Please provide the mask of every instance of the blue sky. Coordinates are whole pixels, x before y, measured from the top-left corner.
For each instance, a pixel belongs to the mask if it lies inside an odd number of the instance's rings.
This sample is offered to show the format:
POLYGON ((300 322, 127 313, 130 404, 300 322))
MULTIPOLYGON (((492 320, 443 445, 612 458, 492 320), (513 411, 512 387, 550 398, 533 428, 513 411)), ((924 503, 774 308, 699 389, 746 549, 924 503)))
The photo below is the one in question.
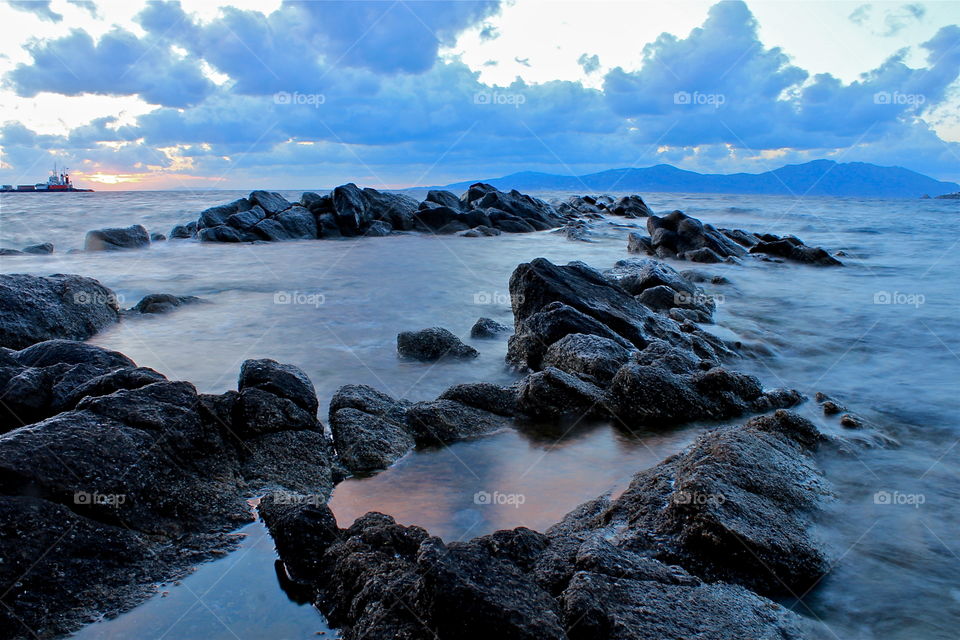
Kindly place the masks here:
POLYGON ((316 188, 351 181, 377 187, 441 184, 526 170, 572 173, 664 163, 706 172, 760 171, 817 158, 904 166, 943 179, 960 181, 960 6, 955 2, 571 2, 520 0, 515 2, 313 1, 247 0, 226 4, 211 0, 139 3, 30 0, 0 4, 1 183, 41 181, 55 159, 72 167, 75 180, 97 188, 316 188))

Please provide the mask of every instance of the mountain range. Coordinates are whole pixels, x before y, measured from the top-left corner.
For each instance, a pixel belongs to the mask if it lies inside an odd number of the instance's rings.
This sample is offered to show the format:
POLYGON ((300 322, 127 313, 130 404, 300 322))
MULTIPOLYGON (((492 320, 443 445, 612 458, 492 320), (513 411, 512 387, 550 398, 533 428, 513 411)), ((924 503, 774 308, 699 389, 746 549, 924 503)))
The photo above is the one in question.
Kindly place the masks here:
MULTIPOLYGON (((831 160, 817 160, 806 163, 787 165, 764 173, 705 174, 684 170, 665 163, 645 168, 614 169, 578 176, 573 176, 534 172, 521 172, 482 181, 501 189, 516 189, 523 192, 538 191, 569 191, 582 193, 627 191, 632 192, 671 192, 873 197, 886 198, 918 198, 928 194, 932 196, 960 191, 960 185, 935 179, 902 167, 885 167, 862 162, 838 163, 831 160)), ((467 181, 437 187, 460 193, 476 181, 467 181)))

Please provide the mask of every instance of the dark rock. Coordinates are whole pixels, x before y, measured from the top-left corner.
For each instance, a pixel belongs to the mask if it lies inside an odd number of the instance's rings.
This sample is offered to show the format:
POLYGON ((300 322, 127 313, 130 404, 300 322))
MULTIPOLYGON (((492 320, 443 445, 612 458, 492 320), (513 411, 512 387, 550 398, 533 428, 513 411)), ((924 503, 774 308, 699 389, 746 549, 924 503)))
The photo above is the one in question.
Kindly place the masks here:
POLYGON ((108 369, 136 366, 134 362, 121 353, 90 344, 69 340, 55 339, 37 343, 13 354, 16 359, 22 366, 33 367, 44 367, 56 364, 88 364, 108 369))
POLYGON ((200 298, 193 296, 177 296, 170 294, 156 293, 158 294, 149 294, 139 301, 131 310, 140 313, 149 314, 166 313, 186 304, 192 304, 202 302, 200 298))
POLYGON ((258 205, 256 205, 247 210, 235 213, 228 217, 225 224, 239 230, 250 230, 258 223, 267 217, 266 211, 258 205))
POLYGON ((629 360, 630 351, 614 340, 594 335, 574 333, 567 335, 549 346, 542 360, 542 366, 546 368, 553 367, 601 385, 609 383, 620 368, 629 360))
POLYGON ((247 389, 257 388, 278 396, 292 401, 310 415, 316 415, 319 403, 312 383, 306 373, 296 366, 289 364, 282 364, 270 359, 253 359, 244 361, 241 367, 238 384, 238 390, 242 392, 247 389))
POLYGON ((864 426, 862 421, 856 417, 850 414, 845 414, 840 417, 840 425, 846 428, 858 429, 864 426))
POLYGON ((224 225, 208 227, 200 229, 198 236, 201 241, 208 242, 241 242, 245 240, 235 228, 224 225))
POLYGON ((337 224, 342 234, 348 236, 355 236, 360 234, 362 228, 369 219, 365 199, 360 189, 353 182, 335 188, 331 194, 334 212, 336 216, 337 224))
POLYGON ((343 236, 338 225, 336 216, 332 212, 327 212, 316 216, 317 232, 318 237, 323 238, 338 238, 343 236))
MULTIPOLYGON (((451 223, 458 222, 466 224, 459 211, 449 207, 440 205, 435 206, 421 207, 414 216, 415 223, 419 226, 428 231, 438 231, 448 228, 451 223)), ((454 232, 451 226, 449 232, 454 232)))
POLYGON ((478 319, 471 329, 471 338, 491 338, 495 337, 499 334, 510 331, 510 328, 489 318, 483 317, 478 319))
POLYGON ((646 217, 654 214, 639 195, 628 195, 620 198, 606 209, 615 215, 633 218, 638 217, 646 217))
POLYGON ((513 416, 517 410, 517 390, 509 387, 503 387, 487 382, 457 384, 448 388, 439 396, 437 400, 451 400, 474 408, 504 416, 513 416))
POLYGON ((258 205, 270 216, 280 213, 290 208, 293 205, 278 193, 259 190, 253 192, 249 195, 248 200, 252 205, 258 205))
POLYGON ((150 240, 147 230, 141 225, 133 225, 125 228, 109 228, 89 231, 86 235, 84 250, 89 251, 105 251, 127 249, 141 248, 149 246, 150 240))
POLYGON ((449 443, 459 440, 485 435, 504 428, 508 423, 504 418, 493 413, 465 405, 459 402, 443 399, 427 402, 416 402, 408 408, 406 414, 406 424, 409 431, 414 437, 418 445, 435 445, 449 443))
POLYGON ((275 220, 280 223, 289 236, 294 239, 316 239, 318 235, 316 222, 313 214, 303 207, 299 206, 291 206, 290 208, 276 215, 275 220))
MULTIPOLYGON (((389 224, 391 229, 410 230, 414 228, 415 218, 418 208, 418 202, 409 196, 399 193, 382 192, 367 187, 362 192, 368 214, 376 221, 389 224)), ((365 235, 373 235, 368 228, 365 235)), ((378 227, 383 229, 383 224, 378 227)))
POLYGON ((258 512, 269 530, 278 551, 295 578, 302 579, 315 575, 319 572, 323 555, 329 546, 338 540, 340 535, 335 516, 326 504, 321 503, 298 501, 285 492, 265 495, 258 505, 258 512))
POLYGON ((518 410, 531 417, 552 419, 565 418, 601 417, 609 414, 607 397, 603 390, 587 381, 553 367, 548 367, 541 371, 531 374, 519 384, 518 410))
POLYGON ((400 423, 404 422, 406 411, 411 402, 403 400, 398 400, 367 385, 344 385, 337 390, 331 399, 329 408, 331 422, 333 418, 333 414, 343 408, 352 408, 376 416, 380 416, 390 421, 400 423))
POLYGON ((327 502, 335 483, 344 476, 334 455, 332 445, 326 436, 318 431, 312 430, 284 430, 247 438, 240 447, 241 461, 240 472, 249 487, 253 490, 281 487, 285 489, 305 493, 303 500, 321 504, 327 502))
POLYGON ((171 231, 169 235, 170 239, 189 239, 197 236, 197 222, 192 221, 184 225, 176 225, 171 231))
POLYGON ((654 251, 651 238, 636 232, 631 232, 628 237, 628 244, 627 248, 629 253, 641 253, 652 254, 654 251))
POLYGON ((54 253, 54 245, 48 242, 48 243, 37 244, 28 246, 22 249, 22 253, 44 255, 54 253))
POLYGON ((723 258, 710 248, 702 247, 701 248, 686 252, 682 255, 686 259, 694 262, 707 263, 718 263, 723 262, 723 258))
POLYGON ((390 222, 380 220, 376 220, 371 223, 364 232, 364 235, 368 237, 384 237, 389 235, 393 228, 390 222))
POLYGON ((830 400, 828 400, 822 403, 822 408, 825 415, 835 415, 845 411, 845 408, 830 400))
POLYGON ((115 294, 96 280, 76 275, 65 275, 61 274, 45 277, 22 274, 0 274, 0 346, 15 349, 20 349, 35 343, 56 338, 84 340, 119 320, 119 310, 115 294))
POLYGON ((167 236, 162 233, 158 232, 150 232, 150 242, 162 242, 167 240, 167 236))
POLYGON ((604 272, 604 276, 617 284, 632 295, 637 295, 650 288, 658 286, 666 286, 676 291, 695 293, 697 289, 694 284, 667 264, 651 259, 630 259, 618 261, 613 268, 604 272))
POLYGON ((497 188, 485 183, 475 183, 469 187, 467 191, 460 198, 462 204, 464 204, 471 208, 475 207, 481 198, 487 194, 497 192, 497 188))
POLYGON ((281 223, 277 217, 272 218, 266 218, 258 223, 252 228, 252 232, 256 234, 258 238, 268 241, 284 241, 296 239, 298 238, 292 233, 281 223))
POLYGON ((434 327, 415 331, 402 332, 398 334, 397 341, 398 354, 402 357, 425 361, 434 361, 443 358, 473 358, 478 356, 479 352, 464 343, 456 336, 449 331, 440 327, 434 327))
MULTIPOLYGON (((543 201, 513 190, 508 193, 493 190, 486 193, 475 202, 474 208, 491 209, 496 209, 516 217, 540 230, 560 226, 562 221, 554 209, 550 205, 543 201)), ((497 227, 502 228, 495 219, 491 217, 497 227)))
POLYGON ((219 226, 226 224, 227 220, 231 215, 240 211, 245 211, 250 209, 253 204, 246 199, 242 198, 227 204, 214 206, 202 211, 196 223, 197 230, 219 226))
POLYGON ((256 387, 242 389, 239 395, 232 418, 233 429, 236 436, 242 439, 265 434, 288 430, 314 430, 319 428, 315 414, 310 413, 291 400, 256 387))
POLYGON ((0 248, 0 256, 5 256, 24 255, 24 252, 19 250, 6 248, 0 248))
POLYGON ((456 195, 449 191, 441 190, 430 190, 425 197, 425 201, 432 202, 451 209, 455 211, 461 211, 461 201, 456 195))
POLYGON ((825 250, 796 243, 784 238, 771 241, 763 241, 750 248, 750 254, 765 254, 780 257, 802 263, 823 266, 842 266, 841 262, 828 254, 825 250))
POLYGON ((527 221, 511 216, 500 216, 492 220, 494 227, 506 233, 529 233, 537 230, 527 221))
POLYGON ((351 473, 364 474, 387 468, 395 461, 411 450, 415 445, 414 438, 403 425, 353 408, 343 408, 331 413, 330 425, 335 447, 341 461, 351 473))

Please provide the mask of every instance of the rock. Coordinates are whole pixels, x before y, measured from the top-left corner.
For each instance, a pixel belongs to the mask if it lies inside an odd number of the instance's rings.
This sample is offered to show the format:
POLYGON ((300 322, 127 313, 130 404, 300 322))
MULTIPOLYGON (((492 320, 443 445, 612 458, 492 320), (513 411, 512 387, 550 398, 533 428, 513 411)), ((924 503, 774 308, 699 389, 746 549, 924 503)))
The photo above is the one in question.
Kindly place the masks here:
POLYGON ((228 218, 236 212, 249 210, 253 204, 246 199, 241 198, 230 203, 211 207, 202 211, 196 223, 197 230, 219 226, 226 224, 228 218))
POLYGON ((313 215, 306 208, 299 206, 291 206, 290 208, 276 215, 275 219, 284 229, 291 238, 296 239, 315 239, 318 237, 316 221, 313 215))
POLYGON ((655 311, 666 311, 674 307, 678 306, 678 292, 666 285, 660 285, 643 290, 637 297, 638 301, 651 309, 655 311))
POLYGON ((485 237, 498 236, 502 234, 501 229, 492 228, 485 225, 481 225, 461 232, 457 235, 464 237, 485 237))
POLYGON ((133 225, 125 228, 108 228, 90 231, 86 234, 84 250, 89 251, 105 251, 149 247, 150 239, 146 229, 141 225, 133 225))
POLYGON ((718 263, 723 262, 723 258, 710 248, 702 247, 701 248, 686 252, 682 255, 686 259, 694 262, 707 263, 718 263))
POLYGON ((492 383, 480 382, 478 383, 466 383, 454 385, 445 390, 438 398, 438 400, 451 400, 478 409, 503 416, 512 416, 516 414, 517 408, 517 390, 509 387, 501 387, 492 383))
POLYGON ((750 253, 771 255, 802 263, 823 266, 842 266, 841 262, 831 256, 821 248, 808 247, 802 244, 797 244, 786 239, 779 239, 774 241, 763 241, 750 248, 750 253))
POLYGON ((495 228, 507 233, 530 233, 537 230, 528 222, 514 217, 502 216, 492 221, 495 228))
POLYGON ((608 400, 602 389, 580 378, 553 367, 548 367, 543 370, 529 375, 519 386, 518 410, 531 417, 553 419, 568 418, 601 417, 610 414, 607 406, 608 400))
MULTIPOLYGON (((419 209, 414 215, 414 222, 417 227, 427 231, 441 232, 443 231, 451 233, 458 230, 451 226, 454 223, 466 224, 461 213, 456 209, 442 205, 426 206, 428 202, 423 202, 419 209)), ((466 228, 470 228, 468 224, 466 228)))
POLYGON ((329 498, 335 484, 345 476, 333 452, 333 448, 327 437, 317 430, 290 430, 289 429, 247 438, 240 447, 241 457, 240 473, 252 491, 281 488, 304 493, 304 501, 314 503, 325 503, 329 498))
POLYGON ((501 416, 454 401, 442 399, 428 402, 416 402, 408 408, 406 414, 406 423, 408 430, 413 436, 418 445, 438 445, 488 434, 501 429, 509 424, 501 416))
POLYGON ((331 195, 333 207, 338 227, 344 236, 355 236, 360 234, 362 228, 369 219, 366 204, 366 200, 358 187, 352 183, 335 187, 331 195))
POLYGON ((606 207, 609 212, 615 215, 633 218, 638 217, 646 217, 654 214, 639 195, 629 195, 619 198, 612 206, 606 207))
POLYGON ((626 425, 642 425, 648 427, 659 427, 697 420, 722 420, 740 416, 746 413, 757 413, 776 408, 785 408, 798 403, 802 399, 796 392, 784 393, 775 391, 765 395, 759 382, 754 377, 728 371, 718 367, 689 374, 676 373, 661 366, 628 363, 618 371, 611 382, 610 393, 617 417, 626 425))
MULTIPOLYGON (((494 189, 483 194, 479 199, 472 202, 473 208, 486 209, 495 209, 510 215, 531 226, 535 229, 542 230, 560 226, 563 222, 552 206, 543 201, 521 193, 515 190, 505 193, 494 189)), ((490 216, 497 227, 507 231, 497 220, 490 216)))
POLYGON ((266 218, 258 223, 252 228, 252 232, 260 239, 268 241, 284 241, 296 239, 298 238, 292 233, 281 223, 277 217, 272 218, 266 218))
POLYGON ((244 361, 241 367, 238 385, 238 389, 241 393, 246 389, 257 388, 286 399, 290 400, 309 414, 315 417, 319 405, 313 385, 306 373, 296 366, 289 364, 282 364, 270 359, 253 359, 244 361))
POLYGON ((628 236, 628 252, 633 253, 640 253, 653 254, 654 250, 651 238, 636 232, 631 232, 628 236))
POLYGON ((331 399, 329 409, 331 422, 333 418, 333 414, 343 408, 352 408, 371 415, 383 417, 391 422, 404 423, 407 408, 412 404, 404 400, 398 400, 367 385, 344 385, 337 390, 331 399))
POLYGON ((609 383, 620 368, 629 360, 630 351, 614 340, 594 335, 574 333, 567 335, 549 346, 542 361, 542 366, 546 368, 553 367, 601 385, 609 383))
POLYGON ((479 351, 465 344, 456 336, 446 329, 439 327, 433 327, 417 331, 409 331, 398 334, 397 341, 398 354, 402 357, 423 361, 434 361, 444 358, 473 358, 479 356, 479 351))
POLYGON ((856 417, 850 414, 845 414, 840 417, 840 425, 846 428, 858 429, 863 427, 863 422, 856 417))
POLYGON ((822 403, 822 407, 824 415, 835 415, 845 411, 845 408, 830 400, 828 400, 822 403))
POLYGON ((553 302, 544 306, 542 310, 526 318, 520 325, 519 329, 508 341, 507 362, 517 368, 537 370, 541 368, 542 358, 551 344, 570 334, 581 334, 594 335, 609 339, 629 350, 634 345, 597 320, 575 309, 560 302, 553 302))
POLYGON ((256 205, 247 210, 235 213, 229 216, 226 221, 227 225, 239 230, 251 230, 254 226, 267 217, 267 213, 260 205, 256 205))
POLYGON ((376 225, 376 221, 382 222, 377 227, 382 230, 387 223, 391 229, 410 230, 414 228, 415 218, 418 208, 418 202, 406 194, 383 192, 368 188, 361 192, 366 204, 366 210, 374 220, 366 231, 366 235, 375 235, 370 232, 370 228, 376 225))
POLYGON ((234 228, 224 225, 209 227, 200 229, 198 236, 201 241, 208 242, 242 242, 244 240, 240 233, 234 228))
POLYGON ((170 239, 187 239, 195 237, 197 234, 197 222, 193 221, 183 225, 176 225, 171 231, 169 235, 170 239))
POLYGON ((425 201, 432 202, 458 212, 461 211, 461 201, 456 195, 449 191, 441 190, 429 190, 425 198, 425 201))
POLYGON ((248 200, 254 206, 258 205, 267 215, 272 216, 280 213, 290 208, 293 205, 278 193, 259 190, 253 192, 249 195, 248 200))
POLYGON ((341 461, 349 471, 355 474, 365 474, 384 469, 411 450, 415 445, 414 438, 403 425, 392 422, 380 416, 368 414, 354 408, 343 408, 331 413, 330 426, 337 452, 341 461))
POLYGON ((489 318, 483 317, 478 319, 471 329, 471 338, 477 339, 482 338, 493 338, 502 333, 510 331, 510 328, 489 318))
POLYGON ((289 430, 315 430, 319 428, 315 414, 311 414, 291 400, 256 387, 241 390, 232 417, 233 432, 240 438, 245 439, 255 436, 289 430))
POLYGON ((170 294, 156 293, 158 294, 149 294, 139 301, 130 311, 147 314, 167 313, 182 305, 203 302, 200 298, 193 296, 177 296, 170 294))
POLYGON ((67 364, 72 365, 87 364, 103 368, 110 369, 135 366, 134 362, 119 352, 108 350, 98 346, 71 340, 55 339, 37 343, 14 353, 13 356, 21 366, 30 367, 45 367, 57 364, 67 364))
POLYGON ((330 212, 316 215, 317 233, 318 237, 323 238, 341 238, 342 234, 337 223, 336 216, 330 212))
POLYGON ((76 275, 56 275, 44 277, 22 274, 2 274, 0 278, 0 346, 15 349, 20 349, 39 342, 59 338, 84 340, 120 320, 116 295, 96 280, 76 275))
POLYGON ((602 272, 605 277, 620 286, 632 295, 638 295, 650 288, 658 286, 666 286, 676 291, 684 291, 692 294, 696 292, 697 287, 683 275, 664 263, 651 259, 630 259, 617 261, 612 269, 602 272))
POLYGON ((299 203, 316 215, 333 211, 333 207, 332 200, 330 195, 321 195, 314 192, 304 192, 301 197, 299 203))
POLYGON ((22 253, 42 255, 52 254, 54 251, 54 245, 48 242, 48 243, 37 244, 28 246, 22 249, 22 253))
POLYGON ((393 228, 390 223, 382 220, 376 220, 371 222, 364 233, 365 236, 370 237, 381 237, 388 236, 391 232, 393 228))

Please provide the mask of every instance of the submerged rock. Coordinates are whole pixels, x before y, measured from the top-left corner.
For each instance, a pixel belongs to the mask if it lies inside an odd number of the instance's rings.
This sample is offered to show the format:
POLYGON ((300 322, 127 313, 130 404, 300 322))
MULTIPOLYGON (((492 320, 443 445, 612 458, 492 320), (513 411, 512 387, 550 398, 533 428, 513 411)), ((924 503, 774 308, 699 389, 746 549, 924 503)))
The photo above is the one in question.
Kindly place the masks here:
POLYGON ((464 359, 479 357, 479 351, 463 343, 459 338, 449 331, 440 327, 432 327, 416 331, 409 331, 398 334, 397 341, 398 354, 402 357, 423 361, 434 361, 444 358, 464 359))
POLYGON ((489 318, 483 317, 478 319, 471 329, 471 338, 493 338, 500 334, 510 331, 510 328, 489 318))
POLYGON ((59 274, 45 277, 22 274, 2 274, 0 278, 0 346, 19 350, 34 343, 57 338, 84 340, 118 321, 120 316, 116 295, 109 289, 93 279, 80 276, 59 274))
POLYGON ((149 294, 139 301, 130 311, 145 314, 150 314, 167 313, 183 305, 203 302, 203 300, 194 296, 178 296, 171 294, 155 293, 157 294, 149 294))
POLYGON ((146 229, 141 225, 134 225, 124 228, 108 228, 90 231, 86 234, 84 250, 89 251, 106 251, 141 248, 149 246, 150 238, 146 229))

